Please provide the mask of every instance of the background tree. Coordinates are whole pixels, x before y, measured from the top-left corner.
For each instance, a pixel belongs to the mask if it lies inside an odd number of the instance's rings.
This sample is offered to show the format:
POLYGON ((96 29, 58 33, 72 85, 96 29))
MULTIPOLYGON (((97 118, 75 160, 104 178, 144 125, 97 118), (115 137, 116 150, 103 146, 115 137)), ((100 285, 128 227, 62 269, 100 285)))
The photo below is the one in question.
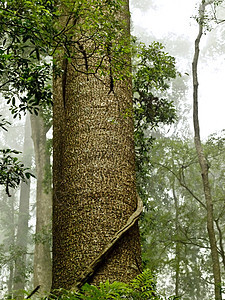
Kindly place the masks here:
POLYGON ((207 17, 206 10, 207 5, 211 4, 218 5, 218 1, 207 1, 203 0, 199 7, 199 14, 197 20, 199 24, 199 30, 198 35, 195 41, 195 51, 192 66, 193 88, 193 116, 195 140, 195 144, 201 170, 203 188, 206 202, 207 212, 207 228, 209 237, 212 260, 214 280, 215 292, 215 299, 218 300, 222 299, 221 286, 221 275, 219 257, 217 249, 217 245, 214 226, 214 214, 213 203, 210 185, 209 180, 209 175, 208 171, 209 167, 208 163, 204 154, 201 142, 199 121, 198 118, 198 72, 197 70, 199 54, 199 45, 203 32, 203 26, 207 24, 205 18, 207 17))
MULTIPOLYGON (((25 284, 27 280, 27 263, 28 241, 29 226, 28 224, 30 216, 29 212, 30 208, 30 179, 29 181, 21 183, 19 205, 17 230, 15 246, 17 249, 18 254, 15 260, 15 264, 14 285, 13 289, 18 292, 13 296, 16 298, 23 298, 23 290, 25 290, 25 284)), ((31 128, 29 118, 28 114, 26 118, 24 138, 23 155, 23 161, 26 166, 30 169, 32 165, 32 155, 33 155, 32 151, 31 128)))
MULTIPOLYGON (((14 117, 21 117, 21 113, 25 113, 27 110, 37 115, 41 104, 45 108, 52 103, 52 99, 51 85, 49 79, 51 78, 52 66, 49 55, 52 49, 53 19, 54 10, 52 1, 33 1, 29 2, 25 1, 15 1, 2 1, 0 5, 1 25, 1 46, 0 51, 1 73, 1 91, 10 106, 10 109, 14 117)), ((48 167, 44 164, 49 164, 49 155, 45 143, 47 130, 41 117, 31 116, 33 132, 32 134, 35 147, 35 151, 37 166, 37 219, 37 223, 35 239, 36 243, 35 252, 34 281, 41 283, 43 290, 48 291, 51 284, 50 255, 50 237, 46 238, 46 232, 49 232, 50 228, 49 224, 51 220, 51 182, 47 184, 45 172, 48 167), (43 183, 45 180, 45 187, 43 183)))
MULTIPOLYGON (((144 240, 144 260, 147 266, 158 273, 163 285, 165 274, 170 277, 176 279, 169 284, 171 291, 179 285, 177 295, 182 295, 182 299, 207 299, 213 294, 212 283, 213 274, 211 264, 209 237, 206 228, 206 207, 199 168, 198 161, 194 146, 191 140, 183 140, 176 138, 167 138, 155 140, 151 154, 151 166, 149 169, 149 178, 153 179, 145 184, 149 195, 146 205, 145 217, 142 224, 142 229, 144 240)), ((209 146, 208 142, 204 145, 205 153, 211 166, 222 158, 223 154, 219 152, 218 145, 213 138, 214 142, 210 139, 215 147, 214 150, 209 146)), ((215 204, 215 211, 223 211, 223 204, 218 196, 222 191, 218 186, 213 188, 213 197, 215 204)), ((217 173, 217 167, 210 168, 210 174, 217 173)), ((218 214, 221 224, 223 223, 221 214, 218 214)), ((215 236, 219 237, 219 231, 215 236)), ((217 219, 217 212, 214 219, 217 219)))
POLYGON ((36 167, 36 177, 37 181, 36 192, 36 226, 35 239, 34 262, 34 287, 41 285, 39 291, 39 295, 50 291, 52 279, 51 256, 51 232, 52 210, 52 189, 50 157, 51 153, 47 143, 47 134, 51 126, 51 117, 49 113, 46 114, 46 109, 40 108, 39 115, 31 115, 32 139, 33 139, 36 167))
MULTIPOLYGON (((30 267, 32 247, 30 248, 31 233, 30 226, 28 231, 29 209, 29 190, 28 179, 21 186, 14 191, 13 189, 9 188, 10 197, 6 194, 4 197, 5 190, 1 188, 1 211, 0 232, 1 240, 0 238, 1 248, 1 281, 2 291, 6 292, 6 282, 8 279, 9 296, 12 297, 17 295, 13 293, 17 289, 23 289, 26 282, 26 289, 28 285, 27 284, 31 269, 30 267), (28 252, 28 246, 29 244, 29 251, 28 252)), ((29 125, 27 122, 26 130, 24 128, 24 124, 23 120, 15 122, 11 127, 8 127, 8 131, 1 135, 1 148, 9 149, 14 147, 21 151, 26 143, 26 145, 23 157, 19 152, 17 155, 16 162, 22 161, 22 163, 30 164, 32 156, 32 144, 30 144, 31 138, 29 131, 29 125), (26 140, 22 137, 25 131, 26 131, 26 140)), ((7 110, 2 107, 2 113, 4 110, 6 119, 12 123, 12 118, 7 114, 7 110)))

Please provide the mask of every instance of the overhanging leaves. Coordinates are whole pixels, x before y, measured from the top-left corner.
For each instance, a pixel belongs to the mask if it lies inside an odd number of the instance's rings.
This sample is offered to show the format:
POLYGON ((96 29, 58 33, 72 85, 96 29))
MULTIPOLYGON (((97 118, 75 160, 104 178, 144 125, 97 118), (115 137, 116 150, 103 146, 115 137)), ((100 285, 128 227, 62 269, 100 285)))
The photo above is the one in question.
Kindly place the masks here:
POLYGON ((32 176, 35 177, 28 170, 28 168, 25 168, 24 165, 19 160, 17 156, 20 152, 16 150, 8 149, 2 149, 4 150, 0 150, 0 185, 4 185, 5 187, 6 192, 9 197, 11 196, 10 193, 9 188, 16 188, 20 183, 22 181, 24 182, 32 176))

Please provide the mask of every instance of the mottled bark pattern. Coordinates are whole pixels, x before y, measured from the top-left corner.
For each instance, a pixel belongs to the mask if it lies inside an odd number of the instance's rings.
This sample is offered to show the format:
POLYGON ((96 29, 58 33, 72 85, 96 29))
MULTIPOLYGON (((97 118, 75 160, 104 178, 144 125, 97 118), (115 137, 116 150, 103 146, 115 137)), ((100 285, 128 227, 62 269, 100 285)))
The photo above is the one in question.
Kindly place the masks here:
MULTIPOLYGON (((104 84, 92 75, 87 75, 75 72, 72 66, 68 63, 67 72, 67 82, 65 91, 62 90, 61 77, 54 81, 54 151, 53 180, 54 184, 53 203, 53 288, 73 288, 78 277, 99 254, 118 230, 124 226, 131 214, 135 211, 137 203, 135 180, 135 161, 133 133, 131 79, 115 82, 114 91, 109 94, 110 86, 110 78, 106 79, 104 84)), ((136 223, 127 234, 116 246, 94 275, 91 282, 96 284, 107 279, 111 281, 117 280, 127 282, 139 273, 141 262, 139 232, 138 227, 136 223)))

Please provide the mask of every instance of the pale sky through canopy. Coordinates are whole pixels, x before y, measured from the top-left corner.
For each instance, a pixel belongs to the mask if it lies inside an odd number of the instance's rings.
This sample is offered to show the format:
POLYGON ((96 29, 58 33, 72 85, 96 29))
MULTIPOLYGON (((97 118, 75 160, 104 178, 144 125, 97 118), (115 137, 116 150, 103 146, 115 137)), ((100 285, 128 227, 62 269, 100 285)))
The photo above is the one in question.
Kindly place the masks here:
MULTIPOLYGON (((150 8, 145 11, 135 7, 135 0, 133 0, 134 5, 131 5, 131 10, 132 22, 135 35, 135 27, 142 27, 146 34, 154 35, 156 38, 161 39, 168 36, 172 33, 178 36, 183 36, 192 43, 194 52, 194 44, 198 31, 198 26, 196 22, 192 17, 197 14, 199 1, 193 0, 160 0, 154 1, 154 8, 150 8)), ((199 115, 201 130, 201 134, 202 138, 206 138, 209 134, 220 130, 225 129, 225 52, 216 57, 210 57, 203 63, 199 67, 199 115)), ((201 44, 202 46, 206 44, 209 35, 208 33, 202 37, 201 44)), ((192 102, 192 90, 189 91, 190 105, 192 102)), ((225 29, 225 23, 217 26, 221 26, 225 29)), ((189 116, 192 117, 192 111, 189 116)), ((201 56, 202 52, 200 52, 200 60, 201 56)), ((192 61, 190 61, 189 64, 191 65, 192 61)), ((192 80, 191 75, 189 80, 192 80)))
POLYGON ((194 25, 194 21, 190 18, 193 14, 195 10, 196 2, 195 0, 157 0, 156 9, 150 9, 144 12, 139 9, 134 9, 132 12, 132 17, 134 25, 138 25, 145 28, 150 31, 154 31, 154 34, 160 38, 165 35, 166 32, 172 32, 176 33, 180 35, 185 34, 189 35, 193 29, 190 24, 194 25))

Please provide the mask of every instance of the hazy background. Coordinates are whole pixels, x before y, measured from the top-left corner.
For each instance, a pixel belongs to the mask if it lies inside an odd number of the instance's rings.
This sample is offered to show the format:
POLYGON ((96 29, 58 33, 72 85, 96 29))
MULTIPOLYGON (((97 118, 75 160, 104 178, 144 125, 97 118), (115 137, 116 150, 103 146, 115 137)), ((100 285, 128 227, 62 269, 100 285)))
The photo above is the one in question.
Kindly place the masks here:
MULTIPOLYGON (((192 17, 197 14, 199 0, 171 0, 143 1, 132 0, 130 5, 132 21, 132 28, 133 34, 146 43, 156 40, 160 40, 166 47, 167 52, 176 57, 178 71, 184 76, 189 76, 184 73, 190 74, 188 82, 189 89, 184 100, 191 104, 192 102, 192 90, 191 65, 193 57, 194 44, 198 31, 198 25, 192 17), (178 48, 180 43, 180 50, 178 48)), ((202 138, 206 138, 211 133, 225 128, 224 110, 225 106, 225 58, 224 25, 222 24, 216 26, 202 37, 199 64, 199 114, 202 138)), ((225 19, 225 9, 221 9, 219 17, 225 19)), ((188 119, 192 127, 192 111, 189 112, 188 119)))

